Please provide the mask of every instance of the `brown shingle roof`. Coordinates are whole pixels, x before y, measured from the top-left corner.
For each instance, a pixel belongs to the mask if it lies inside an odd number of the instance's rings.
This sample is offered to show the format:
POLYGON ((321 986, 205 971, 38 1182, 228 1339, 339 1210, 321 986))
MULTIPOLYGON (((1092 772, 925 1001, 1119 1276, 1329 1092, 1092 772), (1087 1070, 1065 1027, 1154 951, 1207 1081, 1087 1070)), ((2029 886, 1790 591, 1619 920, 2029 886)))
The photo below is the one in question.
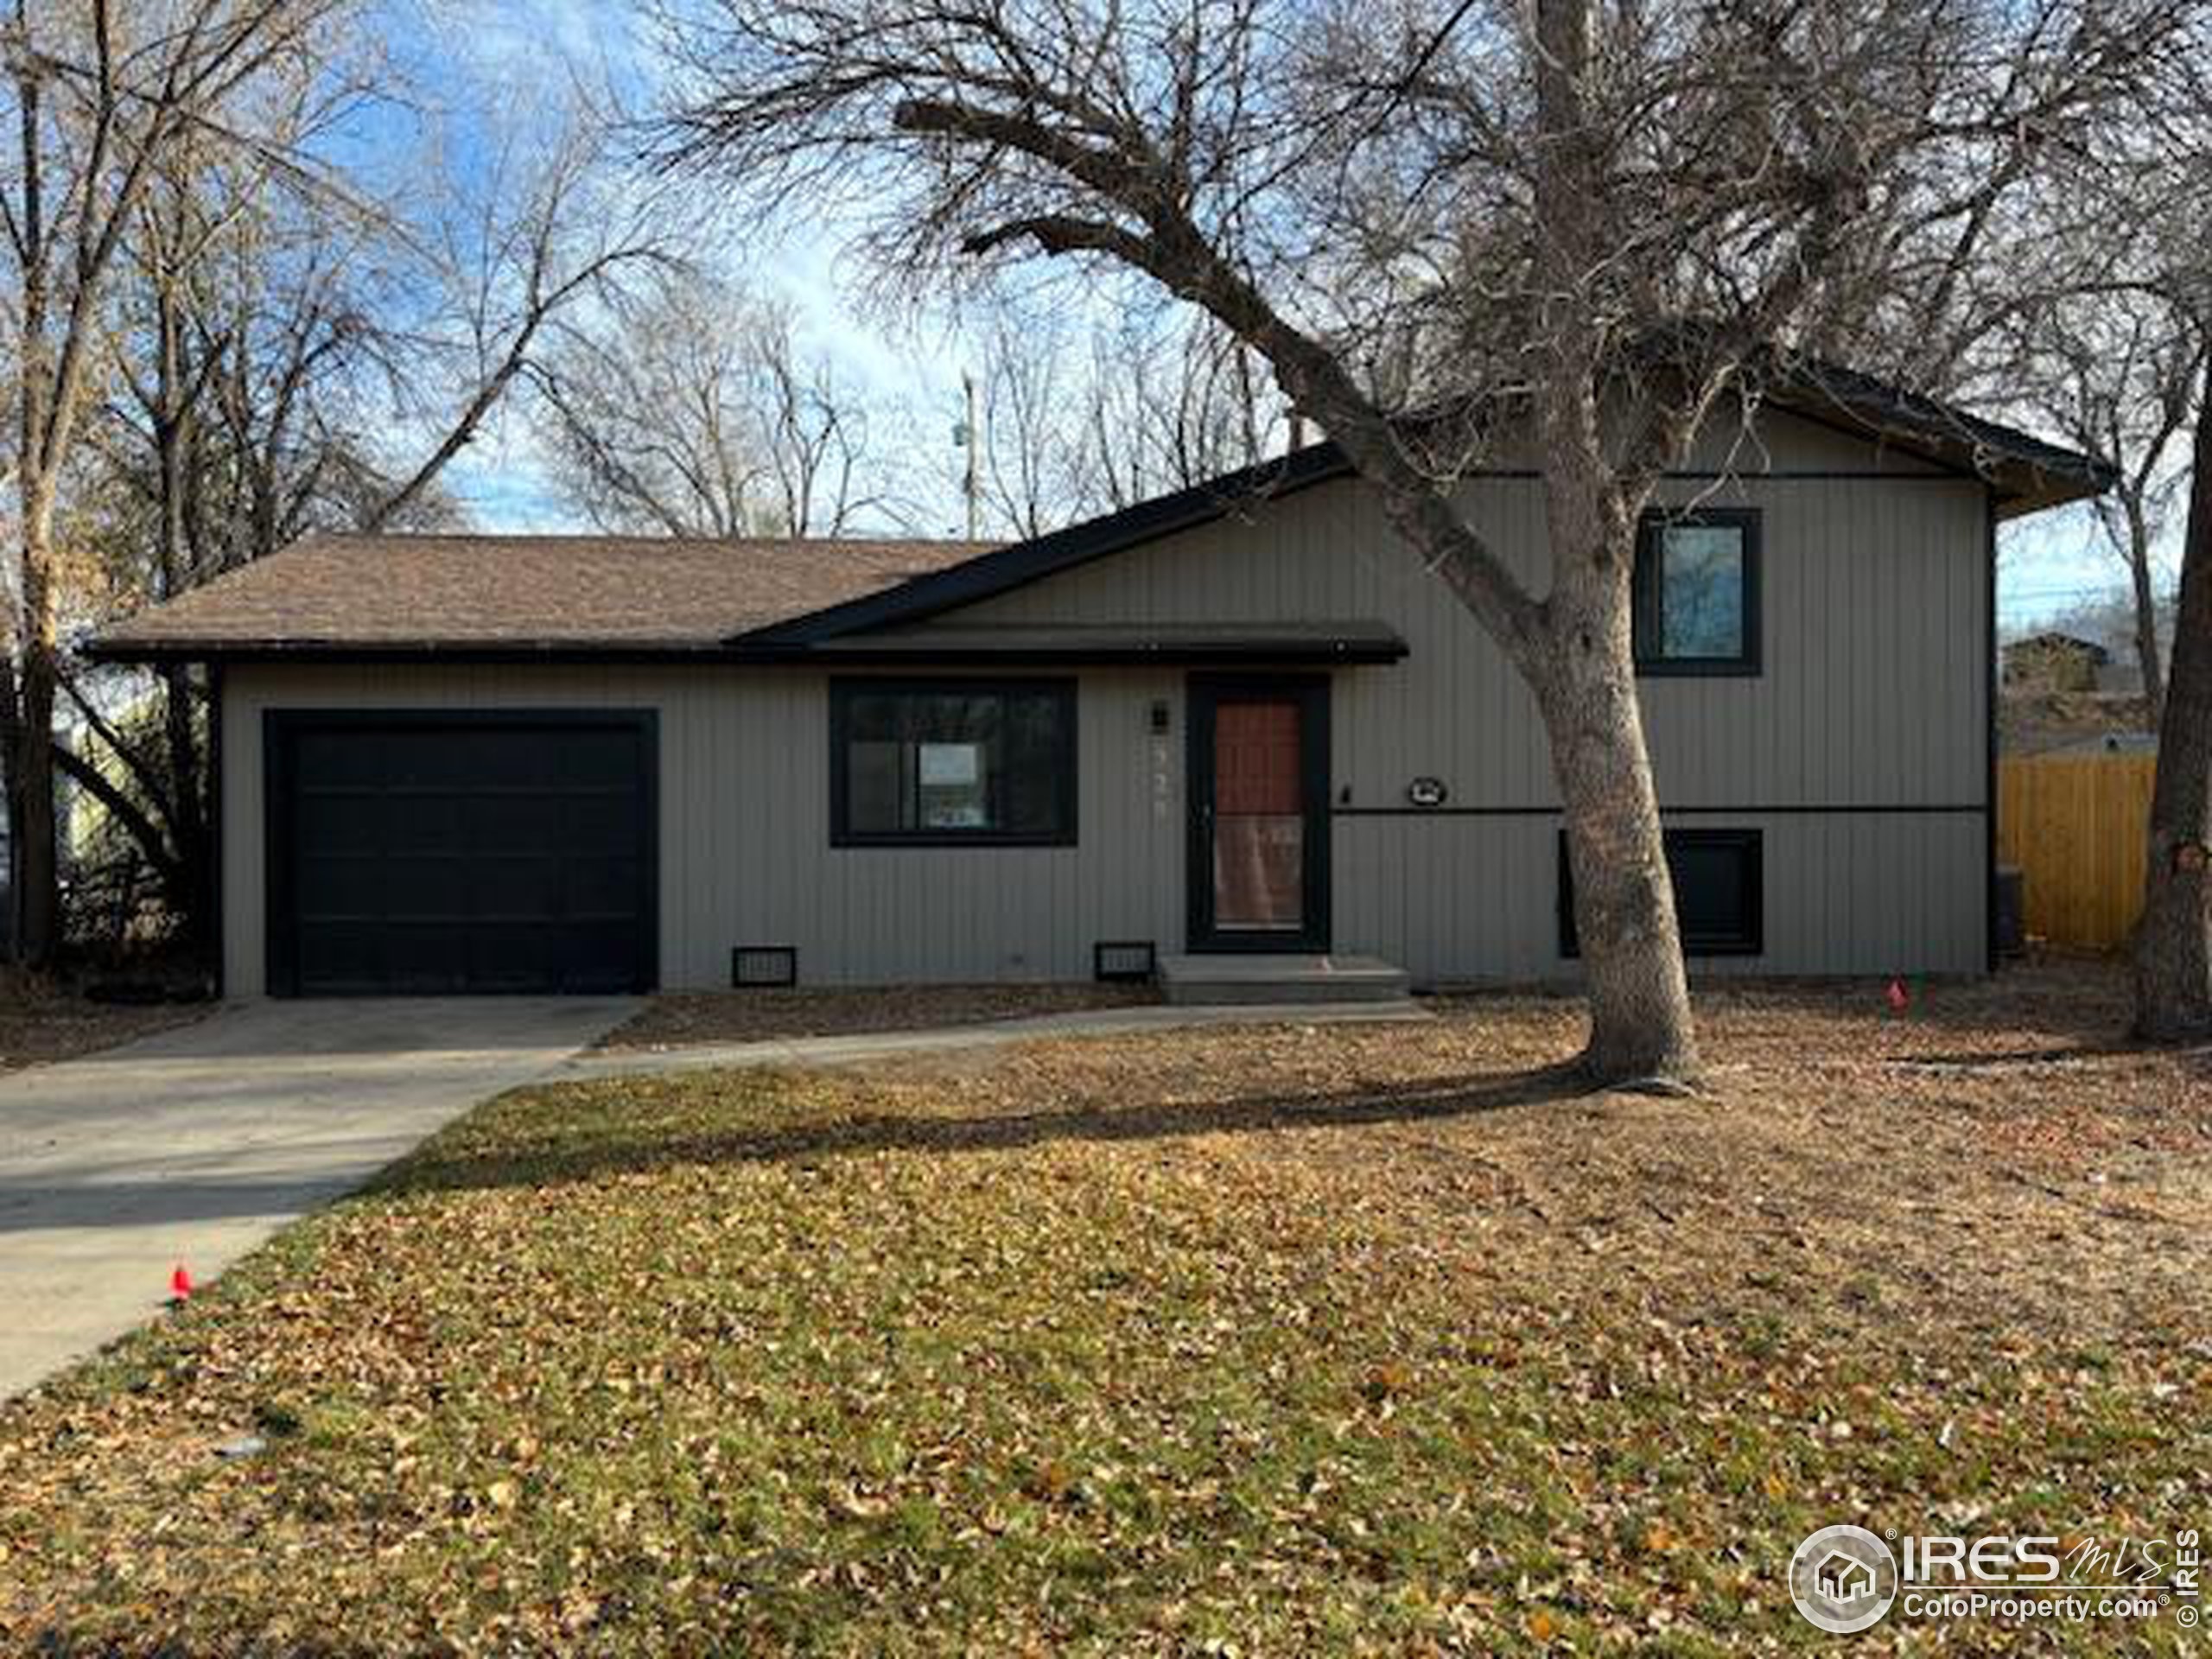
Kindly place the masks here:
POLYGON ((461 535, 315 536, 105 630, 94 646, 99 654, 122 658, 270 651, 467 649, 685 651, 714 647, 734 635, 887 588, 975 556, 986 546, 965 542, 902 540, 690 540, 618 537, 461 535))

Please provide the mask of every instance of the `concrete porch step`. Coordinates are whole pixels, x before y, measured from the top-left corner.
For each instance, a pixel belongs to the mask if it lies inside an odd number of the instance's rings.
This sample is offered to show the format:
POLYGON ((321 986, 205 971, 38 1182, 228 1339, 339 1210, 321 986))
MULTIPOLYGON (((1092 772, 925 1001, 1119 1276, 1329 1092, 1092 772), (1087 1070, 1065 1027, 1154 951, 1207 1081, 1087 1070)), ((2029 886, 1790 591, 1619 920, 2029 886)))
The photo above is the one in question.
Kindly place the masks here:
POLYGON ((1165 1001, 1174 1005, 1208 1005, 1369 1002, 1403 1001, 1409 995, 1410 978, 1405 970, 1374 957, 1302 954, 1162 955, 1156 964, 1159 983, 1165 1001))

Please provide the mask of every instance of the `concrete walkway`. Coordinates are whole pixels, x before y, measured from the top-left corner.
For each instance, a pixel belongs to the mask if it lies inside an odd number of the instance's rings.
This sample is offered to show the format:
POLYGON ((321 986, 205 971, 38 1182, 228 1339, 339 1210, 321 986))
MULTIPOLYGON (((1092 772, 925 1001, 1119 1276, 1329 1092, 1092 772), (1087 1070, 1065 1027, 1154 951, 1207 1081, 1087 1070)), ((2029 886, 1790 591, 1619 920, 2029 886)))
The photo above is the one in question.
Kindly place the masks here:
POLYGON ((1323 1024, 1425 1020, 1433 1016, 1410 998, 1376 1002, 1257 1004, 1214 1007, 1159 1006, 1095 1010, 1010 1019, 982 1024, 927 1029, 577 1054, 558 1067, 556 1077, 567 1080, 764 1065, 824 1065, 920 1053, 950 1052, 1039 1039, 1144 1033, 1213 1026, 1263 1023, 1323 1024))
POLYGON ((482 998, 247 1002, 223 1007, 202 1021, 87 1058, 0 1077, 0 1398, 21 1389, 144 1321, 162 1304, 173 1266, 181 1262, 204 1283, 285 1222, 354 1186, 478 1101, 539 1077, 637 1010, 631 998, 482 998))

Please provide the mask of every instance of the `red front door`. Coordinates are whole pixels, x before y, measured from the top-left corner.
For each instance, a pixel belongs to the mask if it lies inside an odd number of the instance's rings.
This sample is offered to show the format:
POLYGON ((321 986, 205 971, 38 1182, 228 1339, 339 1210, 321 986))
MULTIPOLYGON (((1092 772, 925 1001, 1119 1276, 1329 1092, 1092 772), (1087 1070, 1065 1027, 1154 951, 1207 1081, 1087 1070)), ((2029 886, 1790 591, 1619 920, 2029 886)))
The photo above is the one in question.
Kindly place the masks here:
POLYGON ((1255 682, 1198 680, 1192 683, 1192 715, 1193 830, 1192 949, 1287 950, 1326 948, 1326 685, 1321 681, 1255 682))

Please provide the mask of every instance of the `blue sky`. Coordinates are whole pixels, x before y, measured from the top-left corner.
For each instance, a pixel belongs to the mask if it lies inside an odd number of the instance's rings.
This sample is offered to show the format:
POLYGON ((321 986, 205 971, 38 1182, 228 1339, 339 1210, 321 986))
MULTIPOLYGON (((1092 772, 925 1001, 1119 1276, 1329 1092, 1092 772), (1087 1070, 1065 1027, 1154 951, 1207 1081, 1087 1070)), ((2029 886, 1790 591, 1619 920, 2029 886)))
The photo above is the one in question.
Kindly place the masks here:
MULTIPOLYGON (((2086 505, 2042 513, 2000 528, 1999 575, 2000 625, 2009 629, 2022 629, 2074 613, 2085 605, 2125 594, 2125 569, 2086 505)), ((2177 522, 2163 539, 2160 553, 2159 591, 2170 593, 2177 570, 2177 522)))
MULTIPOLYGON (((422 107, 391 103, 364 109, 329 151, 371 184, 411 163, 428 143, 439 145, 444 163, 466 176, 481 176, 506 134, 562 106, 577 84, 609 91, 632 112, 650 105, 657 79, 651 35, 641 9, 623 0, 383 0, 376 18, 386 48, 421 92, 422 107)), ((743 249, 711 251, 709 259, 751 291, 789 302, 803 352, 829 359, 838 378, 884 415, 876 423, 885 447, 909 452, 925 486, 912 490, 950 531, 957 509, 943 486, 952 476, 950 435, 959 412, 963 349, 957 334, 943 319, 895 320, 870 313, 842 227, 822 222, 785 226, 772 240, 748 233, 743 249)), ((442 480, 485 530, 582 528, 550 486, 526 420, 495 417, 442 480)))
MULTIPOLYGON (((387 49, 404 62, 437 108, 430 116, 386 107, 357 121, 345 153, 348 164, 371 172, 406 162, 433 124, 459 165, 473 165, 488 147, 486 108, 509 121, 557 103, 575 79, 611 87, 632 107, 650 104, 657 77, 648 24, 640 8, 622 0, 386 0, 383 15, 387 49)), ((865 305, 863 276, 844 248, 849 229, 825 217, 788 226, 770 243, 752 237, 743 252, 727 256, 733 274, 758 291, 783 296, 793 307, 803 344, 834 362, 840 381, 866 391, 885 413, 877 425, 917 476, 912 491, 942 523, 921 528, 952 531, 950 425, 958 417, 961 370, 973 352, 945 319, 892 319, 865 305)), ((2047 514, 2006 529, 2000 537, 1999 613, 2006 627, 2021 627, 2069 611, 2120 586, 2120 572, 2088 513, 2078 510, 2047 514)), ((524 422, 500 419, 455 462, 446 480, 484 529, 577 528, 550 487, 524 422)))

